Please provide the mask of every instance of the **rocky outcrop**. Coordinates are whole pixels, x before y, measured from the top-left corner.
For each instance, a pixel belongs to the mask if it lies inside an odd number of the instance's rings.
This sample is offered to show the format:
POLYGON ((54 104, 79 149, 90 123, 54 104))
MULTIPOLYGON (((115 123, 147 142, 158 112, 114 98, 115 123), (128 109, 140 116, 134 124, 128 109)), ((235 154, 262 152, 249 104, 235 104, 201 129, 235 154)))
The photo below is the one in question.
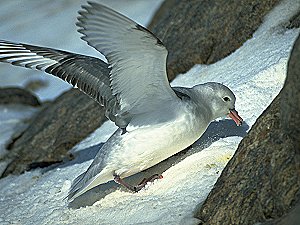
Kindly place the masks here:
POLYGON ((261 23, 264 17, 280 0, 267 0, 263 1, 257 0, 223 0, 219 1, 203 0, 166 0, 156 14, 153 19, 149 27, 162 41, 169 51, 167 68, 168 66, 169 79, 173 79, 177 74, 185 72, 196 64, 208 64, 213 63, 227 56, 241 46, 245 41, 249 39, 261 23))
POLYGON ((39 106, 41 105, 39 101, 36 96, 35 96, 30 92, 24 89, 15 87, 9 87, 7 88, 0 88, 0 104, 21 104, 33 106, 39 106))
POLYGON ((287 28, 291 29, 295 28, 299 28, 300 26, 300 10, 296 15, 291 18, 287 27, 287 28))
POLYGON ((90 98, 77 90, 74 89, 65 93, 56 99, 53 103, 49 103, 32 121, 31 125, 25 130, 23 134, 14 140, 15 141, 8 146, 9 152, 5 160, 11 161, 2 176, 5 176, 9 174, 17 174, 36 167, 44 167, 61 161, 67 156, 67 151, 101 125, 105 119, 104 111, 100 105, 90 98))
POLYGON ((290 210, 299 202, 300 178, 300 81, 300 65, 299 61, 300 55, 300 36, 296 42, 289 61, 287 78, 284 87, 278 96, 258 119, 247 136, 241 142, 235 154, 226 167, 206 200, 200 209, 196 214, 197 218, 201 219, 202 224, 254 224, 260 222, 266 222, 266 224, 284 224, 284 221, 294 221, 297 210, 299 212, 299 206, 294 210, 290 210))

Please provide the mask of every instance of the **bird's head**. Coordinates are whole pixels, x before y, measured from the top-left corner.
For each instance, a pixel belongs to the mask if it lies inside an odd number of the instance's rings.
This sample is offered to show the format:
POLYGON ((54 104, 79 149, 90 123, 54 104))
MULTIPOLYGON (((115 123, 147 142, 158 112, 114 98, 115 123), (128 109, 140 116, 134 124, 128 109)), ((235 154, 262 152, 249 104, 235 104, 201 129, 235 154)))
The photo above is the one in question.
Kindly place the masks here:
POLYGON ((213 120, 220 117, 227 116, 234 120, 234 121, 239 127, 242 123, 243 119, 240 117, 235 109, 235 103, 236 99, 234 94, 233 93, 229 88, 222 84, 214 82, 211 82, 207 83, 194 86, 193 89, 202 94, 200 95, 205 97, 204 98, 200 100, 203 101, 207 102, 207 106, 211 108, 210 109, 212 116, 212 120, 213 120))

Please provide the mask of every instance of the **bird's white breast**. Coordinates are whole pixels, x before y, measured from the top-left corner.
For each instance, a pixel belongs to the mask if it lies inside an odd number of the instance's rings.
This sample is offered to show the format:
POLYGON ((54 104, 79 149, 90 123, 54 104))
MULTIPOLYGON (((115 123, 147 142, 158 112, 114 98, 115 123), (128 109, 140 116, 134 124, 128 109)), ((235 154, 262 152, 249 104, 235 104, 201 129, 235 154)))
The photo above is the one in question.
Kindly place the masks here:
POLYGON ((113 171, 123 177, 126 177, 141 171, 150 167, 181 151, 196 141, 203 133, 209 124, 199 117, 196 120, 194 113, 191 113, 187 107, 182 107, 176 112, 176 116, 170 121, 149 126, 142 127, 126 133, 120 136, 121 140, 119 145, 114 147, 118 148, 112 156, 110 164, 117 168, 113 171))

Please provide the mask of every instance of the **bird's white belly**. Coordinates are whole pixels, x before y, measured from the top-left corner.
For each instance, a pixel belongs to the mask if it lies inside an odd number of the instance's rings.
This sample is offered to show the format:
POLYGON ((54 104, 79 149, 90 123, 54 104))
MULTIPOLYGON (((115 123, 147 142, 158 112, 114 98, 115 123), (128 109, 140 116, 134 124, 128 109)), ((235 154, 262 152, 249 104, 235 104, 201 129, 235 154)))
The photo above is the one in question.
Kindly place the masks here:
POLYGON ((183 113, 173 121, 148 127, 140 128, 127 133, 121 136, 122 149, 116 151, 110 164, 118 167, 113 171, 122 177, 126 177, 141 171, 150 167, 181 151, 196 141, 203 133, 207 127, 207 124, 199 123, 192 114, 187 114, 183 113))

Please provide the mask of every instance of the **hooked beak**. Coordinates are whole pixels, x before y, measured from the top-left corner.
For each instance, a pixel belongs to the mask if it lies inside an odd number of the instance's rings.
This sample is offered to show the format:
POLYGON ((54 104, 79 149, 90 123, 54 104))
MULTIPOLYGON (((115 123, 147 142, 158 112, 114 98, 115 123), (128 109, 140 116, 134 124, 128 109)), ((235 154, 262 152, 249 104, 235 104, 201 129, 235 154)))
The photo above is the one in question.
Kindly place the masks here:
POLYGON ((234 122, 238 125, 236 126, 240 126, 242 124, 243 120, 238 114, 238 112, 234 109, 230 109, 230 113, 228 115, 233 121, 234 119, 234 122))

